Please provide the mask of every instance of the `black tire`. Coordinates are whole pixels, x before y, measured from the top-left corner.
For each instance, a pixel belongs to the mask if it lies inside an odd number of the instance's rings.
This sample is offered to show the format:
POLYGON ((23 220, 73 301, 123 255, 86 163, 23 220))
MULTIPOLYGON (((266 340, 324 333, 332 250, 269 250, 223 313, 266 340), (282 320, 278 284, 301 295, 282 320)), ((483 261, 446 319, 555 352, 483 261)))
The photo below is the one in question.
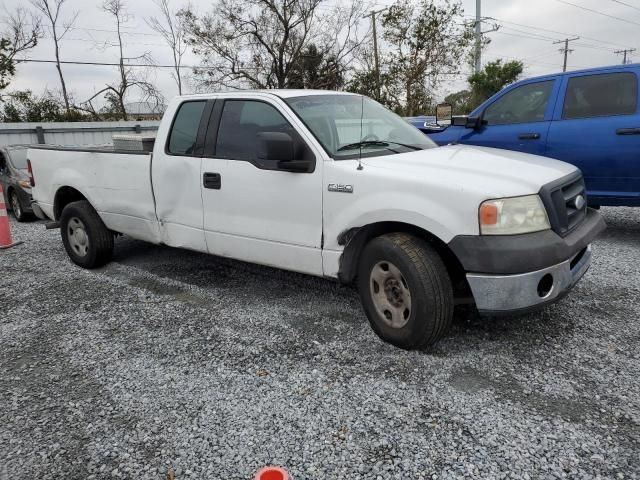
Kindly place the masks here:
POLYGON ((404 233, 391 233, 373 239, 365 247, 359 259, 357 284, 363 306, 373 329, 380 338, 403 349, 414 349, 423 348, 433 344, 443 337, 452 323, 454 303, 451 281, 443 261, 431 245, 423 239, 404 233), (395 276, 385 277, 384 282, 379 282, 380 278, 375 272, 384 275, 385 264, 388 269, 394 267, 395 276), (379 306, 387 302, 393 302, 388 304, 391 311, 379 306), (380 283, 384 283, 385 288, 380 292, 380 283), (399 299, 395 294, 401 291, 399 299), (399 271, 400 281, 396 280, 399 271), (397 321, 395 326, 389 324, 397 321), (392 312, 401 314, 394 316, 392 312))
POLYGON ((31 219, 31 217, 28 213, 24 212, 24 209, 17 194, 13 189, 9 195, 9 200, 13 214, 18 222, 23 222, 27 221, 31 219))
POLYGON ((114 235, 104 224, 98 214, 87 201, 76 201, 65 206, 60 217, 60 225, 62 241, 67 252, 72 261, 81 267, 89 269, 100 267, 109 262, 112 256, 114 244, 114 235), (79 228, 84 231, 80 233, 80 241, 73 232, 79 228))

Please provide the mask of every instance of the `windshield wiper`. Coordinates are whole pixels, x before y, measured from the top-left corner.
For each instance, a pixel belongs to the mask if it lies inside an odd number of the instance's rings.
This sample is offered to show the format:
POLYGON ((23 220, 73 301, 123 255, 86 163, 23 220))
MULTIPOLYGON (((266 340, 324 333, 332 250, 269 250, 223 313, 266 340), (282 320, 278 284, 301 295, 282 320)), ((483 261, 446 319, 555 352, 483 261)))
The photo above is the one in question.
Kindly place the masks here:
POLYGON ((339 147, 337 151, 341 151, 355 149, 364 147, 369 146, 373 146, 388 147, 389 143, 388 142, 376 140, 377 141, 367 141, 357 142, 349 144, 339 147))
MULTIPOLYGON (((341 151, 354 149, 369 146, 373 146, 388 147, 392 144, 397 145, 414 150, 422 150, 422 148, 414 145, 406 144, 401 143, 389 140, 373 140, 367 141, 357 142, 345 145, 337 149, 337 151, 341 151)), ((400 153, 393 149, 389 148, 388 149, 396 153, 400 153)))
POLYGON ((390 143, 414 150, 422 150, 423 148, 416 145, 406 144, 393 141, 389 140, 386 140, 384 141, 390 143))

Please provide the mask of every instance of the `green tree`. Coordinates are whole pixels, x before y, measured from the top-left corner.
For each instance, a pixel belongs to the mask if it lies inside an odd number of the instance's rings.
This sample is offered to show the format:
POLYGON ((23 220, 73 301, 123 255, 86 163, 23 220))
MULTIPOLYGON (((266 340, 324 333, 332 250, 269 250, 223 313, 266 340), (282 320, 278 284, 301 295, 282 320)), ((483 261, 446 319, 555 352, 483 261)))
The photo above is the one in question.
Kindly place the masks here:
POLYGON ((510 61, 503 64, 501 59, 487 63, 481 71, 468 77, 468 82, 471 88, 473 108, 519 78, 523 71, 523 63, 520 61, 510 61))
POLYGON ((11 53, 11 43, 8 39, 0 38, 0 91, 4 89, 9 85, 11 77, 15 74, 15 65, 11 53))
POLYGON ((447 95, 444 100, 447 103, 451 104, 452 108, 453 115, 465 114, 469 113, 471 104, 472 94, 471 90, 464 90, 447 95))
POLYGON ((4 100, 0 105, 0 122, 43 122, 66 121, 81 121, 86 119, 79 111, 72 109, 67 112, 64 104, 48 92, 39 97, 35 95, 30 90, 16 91, 5 95, 4 100))
POLYGON ((504 63, 500 59, 486 64, 482 71, 471 75, 467 79, 469 88, 450 94, 445 98, 445 102, 452 104, 453 114, 468 114, 486 100, 506 86, 516 81, 522 73, 524 64, 520 61, 511 61, 504 63))

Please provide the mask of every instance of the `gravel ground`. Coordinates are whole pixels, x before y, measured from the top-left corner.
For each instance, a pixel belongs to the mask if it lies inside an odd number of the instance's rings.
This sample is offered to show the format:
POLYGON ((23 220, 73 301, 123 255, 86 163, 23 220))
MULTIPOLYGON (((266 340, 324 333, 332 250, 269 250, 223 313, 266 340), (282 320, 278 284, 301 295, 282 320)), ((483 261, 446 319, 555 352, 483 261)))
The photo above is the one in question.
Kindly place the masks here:
POLYGON ((249 479, 264 464, 284 465, 295 479, 525 478, 640 478, 640 352, 640 209, 602 209, 610 229, 595 243, 593 267, 570 296, 542 312, 518 318, 482 319, 461 315, 449 336, 428 352, 405 352, 383 343, 371 332, 354 290, 324 280, 119 238, 113 263, 98 271, 85 271, 69 263, 57 231, 45 231, 41 223, 12 224, 14 237, 26 244, 0 253, 0 384, 0 479, 174 478, 249 479))

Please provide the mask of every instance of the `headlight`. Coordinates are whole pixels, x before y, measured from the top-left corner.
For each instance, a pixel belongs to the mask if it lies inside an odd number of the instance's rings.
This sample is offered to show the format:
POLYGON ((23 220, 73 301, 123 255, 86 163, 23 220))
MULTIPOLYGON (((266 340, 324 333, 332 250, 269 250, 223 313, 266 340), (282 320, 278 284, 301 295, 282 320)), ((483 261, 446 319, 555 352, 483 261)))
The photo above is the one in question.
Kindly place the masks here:
POLYGON ((481 204, 479 212, 480 233, 484 235, 502 235, 519 234, 547 230, 550 226, 546 211, 539 195, 529 195, 527 196, 506 198, 486 201, 481 204))
POLYGON ((22 188, 29 189, 31 188, 31 184, 29 180, 19 180, 18 183, 22 188))

